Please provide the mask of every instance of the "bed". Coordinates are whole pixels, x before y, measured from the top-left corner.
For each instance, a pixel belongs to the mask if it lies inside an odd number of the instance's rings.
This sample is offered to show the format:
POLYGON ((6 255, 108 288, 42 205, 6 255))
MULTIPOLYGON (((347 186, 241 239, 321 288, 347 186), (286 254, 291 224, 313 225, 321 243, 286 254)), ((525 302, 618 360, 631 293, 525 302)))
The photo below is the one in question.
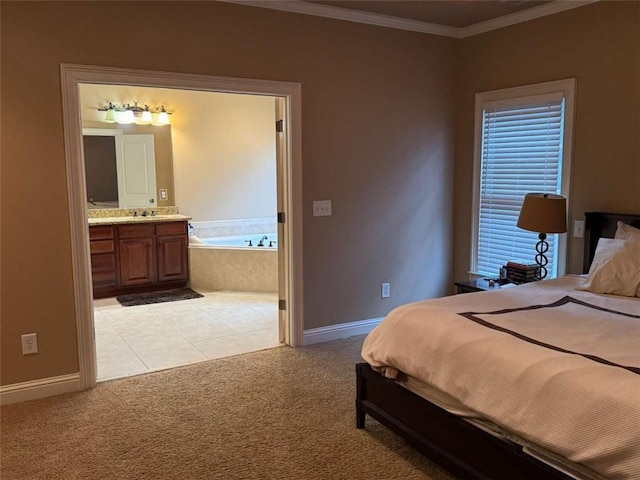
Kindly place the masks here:
MULTIPOLYGON (((356 427, 364 428, 367 414, 405 438, 416 448, 459 478, 524 479, 604 479, 640 478, 640 298, 600 294, 575 289, 585 284, 586 276, 569 276, 490 292, 472 293, 408 304, 395 310, 366 338, 362 357, 368 362, 357 364, 356 427)), ((640 215, 616 214, 591 212, 586 214, 584 274, 589 271, 600 237, 613 238, 619 221, 640 228, 640 215)))

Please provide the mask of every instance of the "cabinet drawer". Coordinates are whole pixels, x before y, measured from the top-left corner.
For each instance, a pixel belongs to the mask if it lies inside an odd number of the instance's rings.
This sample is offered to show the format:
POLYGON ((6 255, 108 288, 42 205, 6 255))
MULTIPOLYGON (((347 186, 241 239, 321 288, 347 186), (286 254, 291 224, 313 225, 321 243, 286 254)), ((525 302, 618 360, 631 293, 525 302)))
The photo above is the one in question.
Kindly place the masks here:
POLYGON ((177 235, 186 234, 187 228, 186 222, 182 221, 177 221, 175 222, 161 223, 156 225, 156 233, 158 236, 173 235, 177 235))
POLYGON ((109 253, 114 252, 114 240, 94 240, 90 242, 90 250, 91 254, 102 253, 109 253))
POLYGON ((117 277, 116 272, 115 253, 109 254, 100 254, 91 256, 92 280, 94 290, 104 288, 116 286, 116 279, 117 277))
POLYGON ((115 254, 104 254, 100 255, 91 255, 91 265, 93 273, 100 272, 111 271, 115 272, 116 265, 115 262, 115 254))
POLYGON ((89 231, 90 240, 111 239, 114 237, 114 229, 112 225, 98 225, 96 226, 90 226, 89 231))
POLYGON ((119 238, 137 238, 152 237, 154 234, 154 224, 148 224, 142 225, 136 224, 138 225, 119 225, 118 230, 119 238))
POLYGON ((94 289, 109 287, 114 287, 116 284, 116 275, 115 271, 113 272, 94 272, 92 275, 92 280, 94 289))

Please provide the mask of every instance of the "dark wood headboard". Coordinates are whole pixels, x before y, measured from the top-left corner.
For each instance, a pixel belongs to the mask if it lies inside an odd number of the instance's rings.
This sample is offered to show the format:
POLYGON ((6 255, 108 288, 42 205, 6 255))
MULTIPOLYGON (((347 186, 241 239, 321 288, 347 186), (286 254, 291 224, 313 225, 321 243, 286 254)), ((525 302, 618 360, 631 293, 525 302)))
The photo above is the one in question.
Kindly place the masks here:
POLYGON ((613 238, 617 228, 617 222, 621 221, 640 229, 640 214, 621 214, 597 212, 586 212, 585 217, 584 252, 583 273, 588 273, 589 268, 593 259, 599 238, 603 237, 608 238, 613 238))

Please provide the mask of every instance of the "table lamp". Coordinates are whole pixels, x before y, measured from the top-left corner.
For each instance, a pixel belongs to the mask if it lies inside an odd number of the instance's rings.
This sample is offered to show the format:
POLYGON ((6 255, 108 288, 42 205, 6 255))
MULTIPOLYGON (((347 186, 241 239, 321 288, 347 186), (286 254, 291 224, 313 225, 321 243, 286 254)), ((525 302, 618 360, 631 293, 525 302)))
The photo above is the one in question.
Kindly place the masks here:
POLYGON ((566 198, 560 195, 547 193, 526 193, 524 199, 516 226, 522 229, 539 233, 539 240, 536 246, 536 250, 537 254, 535 258, 538 268, 535 279, 540 280, 546 278, 548 260, 545 254, 549 248, 546 238, 548 233, 563 233, 567 231, 566 220, 566 198))

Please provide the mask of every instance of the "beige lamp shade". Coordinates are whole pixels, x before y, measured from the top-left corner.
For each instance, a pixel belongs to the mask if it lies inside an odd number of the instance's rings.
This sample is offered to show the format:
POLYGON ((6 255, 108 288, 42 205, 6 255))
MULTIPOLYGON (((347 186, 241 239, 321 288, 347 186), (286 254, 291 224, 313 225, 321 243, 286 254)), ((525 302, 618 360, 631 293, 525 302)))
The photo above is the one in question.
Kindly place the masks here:
POLYGON ((517 224, 519 228, 530 231, 542 233, 563 233, 567 231, 566 218, 566 198, 560 195, 543 193, 527 193, 524 198, 517 224))

